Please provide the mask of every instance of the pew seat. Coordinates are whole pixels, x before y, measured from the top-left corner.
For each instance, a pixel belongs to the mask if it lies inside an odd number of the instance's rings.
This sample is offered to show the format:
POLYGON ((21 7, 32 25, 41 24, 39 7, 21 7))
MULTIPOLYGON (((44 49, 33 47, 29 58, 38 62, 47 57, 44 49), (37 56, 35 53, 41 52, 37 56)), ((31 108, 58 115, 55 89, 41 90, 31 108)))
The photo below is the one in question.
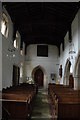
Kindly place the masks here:
POLYGON ((80 118, 80 91, 78 90, 74 90, 71 88, 67 86, 62 85, 50 84, 49 85, 48 92, 52 101, 52 104, 54 104, 54 115, 56 115, 58 120, 69 120, 67 119, 74 120, 79 120, 80 118))
MULTIPOLYGON (((11 120, 14 119, 23 120, 23 119, 25 120, 29 118, 29 116, 31 116, 32 111, 33 107, 33 103, 35 100, 36 93, 36 89, 34 85, 25 84, 21 84, 17 86, 13 86, 9 88, 3 89, 2 94, 2 96, 0 95, 1 96, 0 99, 2 102, 3 109, 4 107, 10 115, 11 119, 11 120)), ((5 113, 3 110, 3 120, 5 116, 4 113, 5 113)))

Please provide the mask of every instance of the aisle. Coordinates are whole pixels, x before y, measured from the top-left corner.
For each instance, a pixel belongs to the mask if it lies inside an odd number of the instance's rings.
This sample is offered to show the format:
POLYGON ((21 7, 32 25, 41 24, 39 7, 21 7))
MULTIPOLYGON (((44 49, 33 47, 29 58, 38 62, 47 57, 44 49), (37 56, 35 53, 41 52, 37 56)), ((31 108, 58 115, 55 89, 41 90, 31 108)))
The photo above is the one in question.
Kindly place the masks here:
POLYGON ((52 118, 50 106, 50 100, 49 102, 47 91, 43 89, 39 89, 38 94, 36 100, 34 109, 32 115, 31 120, 45 120, 43 119, 48 120, 52 120, 52 118))

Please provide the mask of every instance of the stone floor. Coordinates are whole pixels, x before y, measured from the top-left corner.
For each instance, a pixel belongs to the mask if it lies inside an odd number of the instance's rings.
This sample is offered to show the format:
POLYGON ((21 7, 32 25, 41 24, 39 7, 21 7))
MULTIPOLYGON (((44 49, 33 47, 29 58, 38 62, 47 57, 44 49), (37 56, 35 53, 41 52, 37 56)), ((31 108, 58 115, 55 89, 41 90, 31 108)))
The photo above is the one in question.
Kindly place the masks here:
POLYGON ((56 120, 53 115, 53 107, 51 103, 50 99, 48 95, 47 90, 41 89, 39 89, 38 93, 34 107, 31 118, 31 120, 56 120))

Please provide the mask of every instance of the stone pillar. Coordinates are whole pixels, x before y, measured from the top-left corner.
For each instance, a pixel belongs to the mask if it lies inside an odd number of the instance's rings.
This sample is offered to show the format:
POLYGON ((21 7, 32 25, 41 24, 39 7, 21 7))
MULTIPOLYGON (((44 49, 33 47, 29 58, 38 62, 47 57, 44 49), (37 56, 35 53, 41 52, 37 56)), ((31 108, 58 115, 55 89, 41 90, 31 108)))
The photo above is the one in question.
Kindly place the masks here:
POLYGON ((78 76, 78 90, 80 90, 80 73, 78 76))
POLYGON ((67 75, 65 79, 66 79, 66 85, 69 85, 69 76, 67 75))
POLYGON ((79 82, 78 84, 79 77, 80 76, 76 75, 74 77, 74 90, 78 90, 79 88, 79 82))
POLYGON ((67 76, 64 76, 63 79, 63 84, 66 85, 67 85, 67 76))

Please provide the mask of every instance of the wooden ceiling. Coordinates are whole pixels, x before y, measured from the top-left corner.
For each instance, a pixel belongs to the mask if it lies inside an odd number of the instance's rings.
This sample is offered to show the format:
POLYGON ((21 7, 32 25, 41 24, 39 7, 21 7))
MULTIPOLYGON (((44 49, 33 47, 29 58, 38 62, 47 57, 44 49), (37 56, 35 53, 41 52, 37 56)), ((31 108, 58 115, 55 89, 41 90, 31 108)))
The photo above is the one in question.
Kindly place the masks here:
POLYGON ((55 45, 59 47, 61 43, 64 39, 64 37, 72 22, 79 8, 79 3, 77 2, 3 2, 3 5, 7 10, 10 15, 12 20, 14 24, 14 37, 15 35, 15 31, 18 30, 20 32, 22 41, 23 41, 27 44, 25 45, 34 44, 48 44, 55 45))

